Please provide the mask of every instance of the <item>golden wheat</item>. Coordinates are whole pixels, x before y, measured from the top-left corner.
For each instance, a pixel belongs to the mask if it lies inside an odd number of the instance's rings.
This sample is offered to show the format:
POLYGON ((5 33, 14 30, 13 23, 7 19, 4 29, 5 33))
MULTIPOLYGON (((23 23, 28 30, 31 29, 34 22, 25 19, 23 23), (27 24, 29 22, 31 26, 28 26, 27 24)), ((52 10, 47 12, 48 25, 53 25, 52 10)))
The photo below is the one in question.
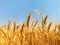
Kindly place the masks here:
POLYGON ((22 23, 22 24, 18 24, 17 26, 16 21, 14 23, 13 27, 12 27, 10 20, 8 21, 8 24, 7 24, 7 29, 6 26, 2 26, 2 27, 0 27, 0 45, 60 45, 60 24, 57 25, 56 23, 55 28, 54 29, 50 29, 52 25, 52 22, 51 22, 48 24, 48 27, 46 26, 47 22, 46 21, 47 21, 47 18, 48 16, 46 16, 44 17, 43 14, 41 13, 41 17, 42 17, 42 24, 41 25, 37 25, 38 21, 37 19, 36 22, 33 21, 31 27, 29 27, 29 22, 30 22, 31 13, 28 14, 28 18, 27 18, 27 21, 22 23), (57 28, 59 32, 57 32, 57 28), (37 25, 37 26, 36 25, 37 25), (42 26, 41 25, 42 25, 42 26), (11 29, 12 28, 12 29, 11 29), (48 32, 47 32, 48 31, 48 32))

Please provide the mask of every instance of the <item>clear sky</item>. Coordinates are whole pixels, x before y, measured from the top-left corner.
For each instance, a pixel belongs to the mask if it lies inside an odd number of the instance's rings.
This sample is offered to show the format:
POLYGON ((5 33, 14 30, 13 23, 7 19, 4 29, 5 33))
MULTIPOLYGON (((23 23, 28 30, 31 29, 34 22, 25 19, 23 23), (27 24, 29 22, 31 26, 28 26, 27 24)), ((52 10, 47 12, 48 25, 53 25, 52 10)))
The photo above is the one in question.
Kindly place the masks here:
MULTIPOLYGON (((39 11, 44 11, 42 12, 49 15, 49 19, 47 20, 50 20, 51 18, 51 20, 56 22, 60 22, 59 19, 60 21, 60 0, 0 0, 0 24, 5 24, 8 20, 9 16, 11 19, 12 20, 16 20, 18 22, 22 22, 26 20, 27 15, 29 11, 33 12, 33 10, 37 9, 39 11)), ((33 15, 32 18, 36 18, 37 17, 38 19, 39 15, 33 15)))

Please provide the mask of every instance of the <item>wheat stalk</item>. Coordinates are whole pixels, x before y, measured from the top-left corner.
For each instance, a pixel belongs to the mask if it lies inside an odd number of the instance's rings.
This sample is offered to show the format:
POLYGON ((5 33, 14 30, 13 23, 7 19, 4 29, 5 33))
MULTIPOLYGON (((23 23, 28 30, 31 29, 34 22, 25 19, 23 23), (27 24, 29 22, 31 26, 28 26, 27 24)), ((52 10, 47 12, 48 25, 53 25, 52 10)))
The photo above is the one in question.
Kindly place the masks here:
POLYGON ((49 33, 50 27, 51 29, 52 22, 50 22, 47 29, 49 33))
POLYGON ((16 27, 17 29, 16 25, 16 21, 15 20, 14 25, 13 31, 14 33, 16 29, 17 31, 16 27))
POLYGON ((10 24, 11 26, 10 18, 8 21, 7 30, 10 30, 10 24))
POLYGON ((29 13, 28 16, 26 24, 29 29, 29 20, 30 22, 31 13, 29 13))

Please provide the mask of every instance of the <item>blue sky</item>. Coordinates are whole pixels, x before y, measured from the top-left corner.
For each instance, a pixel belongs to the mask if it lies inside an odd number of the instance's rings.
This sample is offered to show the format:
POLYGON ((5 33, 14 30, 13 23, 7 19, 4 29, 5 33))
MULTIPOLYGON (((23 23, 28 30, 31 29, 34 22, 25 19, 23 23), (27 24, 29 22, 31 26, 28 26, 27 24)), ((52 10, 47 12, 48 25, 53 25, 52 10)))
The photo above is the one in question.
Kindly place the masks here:
MULTIPOLYGON (((34 11, 32 10, 38 9, 36 10, 41 11, 45 14, 48 14, 49 18, 48 20, 51 20, 56 22, 60 22, 59 19, 60 21, 60 0, 0 0, 0 24, 4 24, 7 23, 7 22, 10 17, 12 21, 15 20, 17 21, 17 23, 25 21, 29 11, 32 12, 34 11)), ((40 19, 39 15, 38 15, 34 13, 31 19, 35 19, 38 18, 40 21, 40 19)))

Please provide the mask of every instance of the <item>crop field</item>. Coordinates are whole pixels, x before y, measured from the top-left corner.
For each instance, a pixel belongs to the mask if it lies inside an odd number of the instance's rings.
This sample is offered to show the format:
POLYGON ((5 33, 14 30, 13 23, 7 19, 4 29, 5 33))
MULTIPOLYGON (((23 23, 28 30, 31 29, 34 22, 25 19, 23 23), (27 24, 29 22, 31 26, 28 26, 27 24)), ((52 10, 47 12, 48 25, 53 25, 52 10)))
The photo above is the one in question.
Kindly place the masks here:
POLYGON ((39 21, 37 19, 35 23, 33 20, 31 25, 30 23, 30 19, 32 15, 33 14, 29 13, 26 21, 21 24, 16 24, 16 20, 12 25, 11 22, 12 21, 8 20, 8 24, 6 25, 2 25, 4 26, 0 25, 0 45, 60 45, 60 24, 58 24, 54 25, 54 28, 51 28, 53 23, 54 22, 51 22, 47 23, 47 20, 48 16, 46 16, 48 15, 44 16, 41 14, 40 13, 41 21, 41 25, 37 25, 39 21))

